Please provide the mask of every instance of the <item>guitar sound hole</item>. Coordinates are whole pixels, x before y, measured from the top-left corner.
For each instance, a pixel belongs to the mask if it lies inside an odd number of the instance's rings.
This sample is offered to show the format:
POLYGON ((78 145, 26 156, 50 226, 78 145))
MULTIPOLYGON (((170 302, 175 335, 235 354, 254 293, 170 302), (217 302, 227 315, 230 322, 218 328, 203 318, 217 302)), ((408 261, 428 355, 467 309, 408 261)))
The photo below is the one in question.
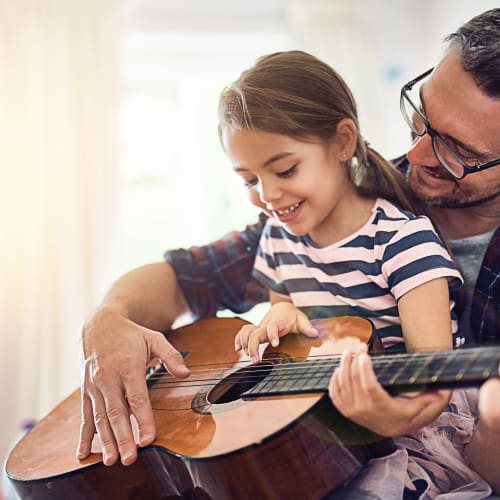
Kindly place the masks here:
POLYGON ((252 388, 266 377, 272 370, 274 364, 268 363, 260 363, 262 364, 246 367, 236 371, 221 380, 209 393, 207 397, 208 401, 213 404, 220 404, 232 402, 240 399, 243 393, 252 388))

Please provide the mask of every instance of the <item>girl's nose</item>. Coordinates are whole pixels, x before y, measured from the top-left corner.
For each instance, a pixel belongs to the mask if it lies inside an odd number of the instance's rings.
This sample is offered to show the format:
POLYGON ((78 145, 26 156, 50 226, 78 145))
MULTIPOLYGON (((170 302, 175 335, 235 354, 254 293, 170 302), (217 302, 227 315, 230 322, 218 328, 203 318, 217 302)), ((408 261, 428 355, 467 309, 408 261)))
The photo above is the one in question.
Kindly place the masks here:
POLYGON ((259 195, 260 199, 263 204, 271 204, 280 198, 281 192, 279 188, 276 183, 267 181, 266 183, 259 181, 258 188, 259 195))

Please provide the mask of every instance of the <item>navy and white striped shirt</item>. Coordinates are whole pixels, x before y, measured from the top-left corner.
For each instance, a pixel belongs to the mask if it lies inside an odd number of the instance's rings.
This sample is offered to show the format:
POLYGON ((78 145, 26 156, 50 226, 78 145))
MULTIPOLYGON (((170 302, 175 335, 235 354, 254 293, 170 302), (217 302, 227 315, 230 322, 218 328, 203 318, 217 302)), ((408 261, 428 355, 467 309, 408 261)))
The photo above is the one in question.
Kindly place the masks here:
MULTIPOLYGON (((446 277, 454 287, 462 281, 460 273, 436 233, 430 220, 424 216, 418 216, 400 209, 391 202, 379 198, 374 203, 371 217, 363 227, 343 240, 321 248, 307 236, 296 236, 289 234, 275 218, 268 219, 262 235, 254 267, 254 277, 271 290, 290 297, 291 301, 311 318, 347 315, 366 317, 373 322, 386 347, 404 347, 397 302, 404 294, 422 284, 437 278, 446 277)), ((462 343, 458 337, 456 317, 452 314, 452 329, 455 345, 462 343)))

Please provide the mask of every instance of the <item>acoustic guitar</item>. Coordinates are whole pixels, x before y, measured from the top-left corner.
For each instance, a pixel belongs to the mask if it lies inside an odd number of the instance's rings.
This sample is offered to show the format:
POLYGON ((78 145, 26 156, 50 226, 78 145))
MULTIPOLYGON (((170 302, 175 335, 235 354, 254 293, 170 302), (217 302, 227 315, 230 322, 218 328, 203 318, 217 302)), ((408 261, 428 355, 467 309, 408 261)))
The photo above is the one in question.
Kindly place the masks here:
MULTIPOLYGON (((284 337, 277 348, 263 347, 263 362, 252 366, 244 353, 233 351, 234 334, 247 322, 237 318, 216 318, 203 320, 167 333, 167 338, 184 356, 191 373, 187 379, 175 379, 159 364, 150 366, 146 375, 158 433, 153 444, 140 450, 138 459, 132 466, 104 466, 97 435, 94 440, 91 456, 84 460, 75 459, 80 423, 80 391, 76 390, 30 430, 12 449, 5 466, 6 473, 21 498, 26 499, 267 499, 319 499, 350 481, 372 457, 388 453, 393 449, 392 440, 382 438, 342 417, 335 409, 326 395, 331 374, 339 362, 337 342, 343 337, 354 335, 378 349, 380 345, 369 320, 348 316, 314 321, 320 335, 315 340, 294 333, 284 337)), ((452 351, 374 356, 373 363, 378 380, 389 390, 402 390, 477 384, 498 373, 500 348, 487 347, 452 351)))

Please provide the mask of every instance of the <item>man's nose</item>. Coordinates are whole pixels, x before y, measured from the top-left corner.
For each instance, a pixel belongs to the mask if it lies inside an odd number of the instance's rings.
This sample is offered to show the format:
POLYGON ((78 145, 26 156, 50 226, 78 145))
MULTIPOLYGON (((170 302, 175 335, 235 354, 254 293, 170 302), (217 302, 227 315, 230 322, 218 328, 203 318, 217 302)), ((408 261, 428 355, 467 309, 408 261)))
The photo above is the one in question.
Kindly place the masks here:
POLYGON ((439 167, 441 164, 437 158, 432 145, 432 137, 427 133, 419 137, 416 138, 408 151, 408 161, 413 165, 422 165, 428 167, 439 167))
POLYGON ((416 138, 408 151, 407 156, 410 163, 416 165, 429 166, 433 166, 437 167, 441 165, 435 154, 432 143, 432 137, 427 133, 422 136, 416 138))

